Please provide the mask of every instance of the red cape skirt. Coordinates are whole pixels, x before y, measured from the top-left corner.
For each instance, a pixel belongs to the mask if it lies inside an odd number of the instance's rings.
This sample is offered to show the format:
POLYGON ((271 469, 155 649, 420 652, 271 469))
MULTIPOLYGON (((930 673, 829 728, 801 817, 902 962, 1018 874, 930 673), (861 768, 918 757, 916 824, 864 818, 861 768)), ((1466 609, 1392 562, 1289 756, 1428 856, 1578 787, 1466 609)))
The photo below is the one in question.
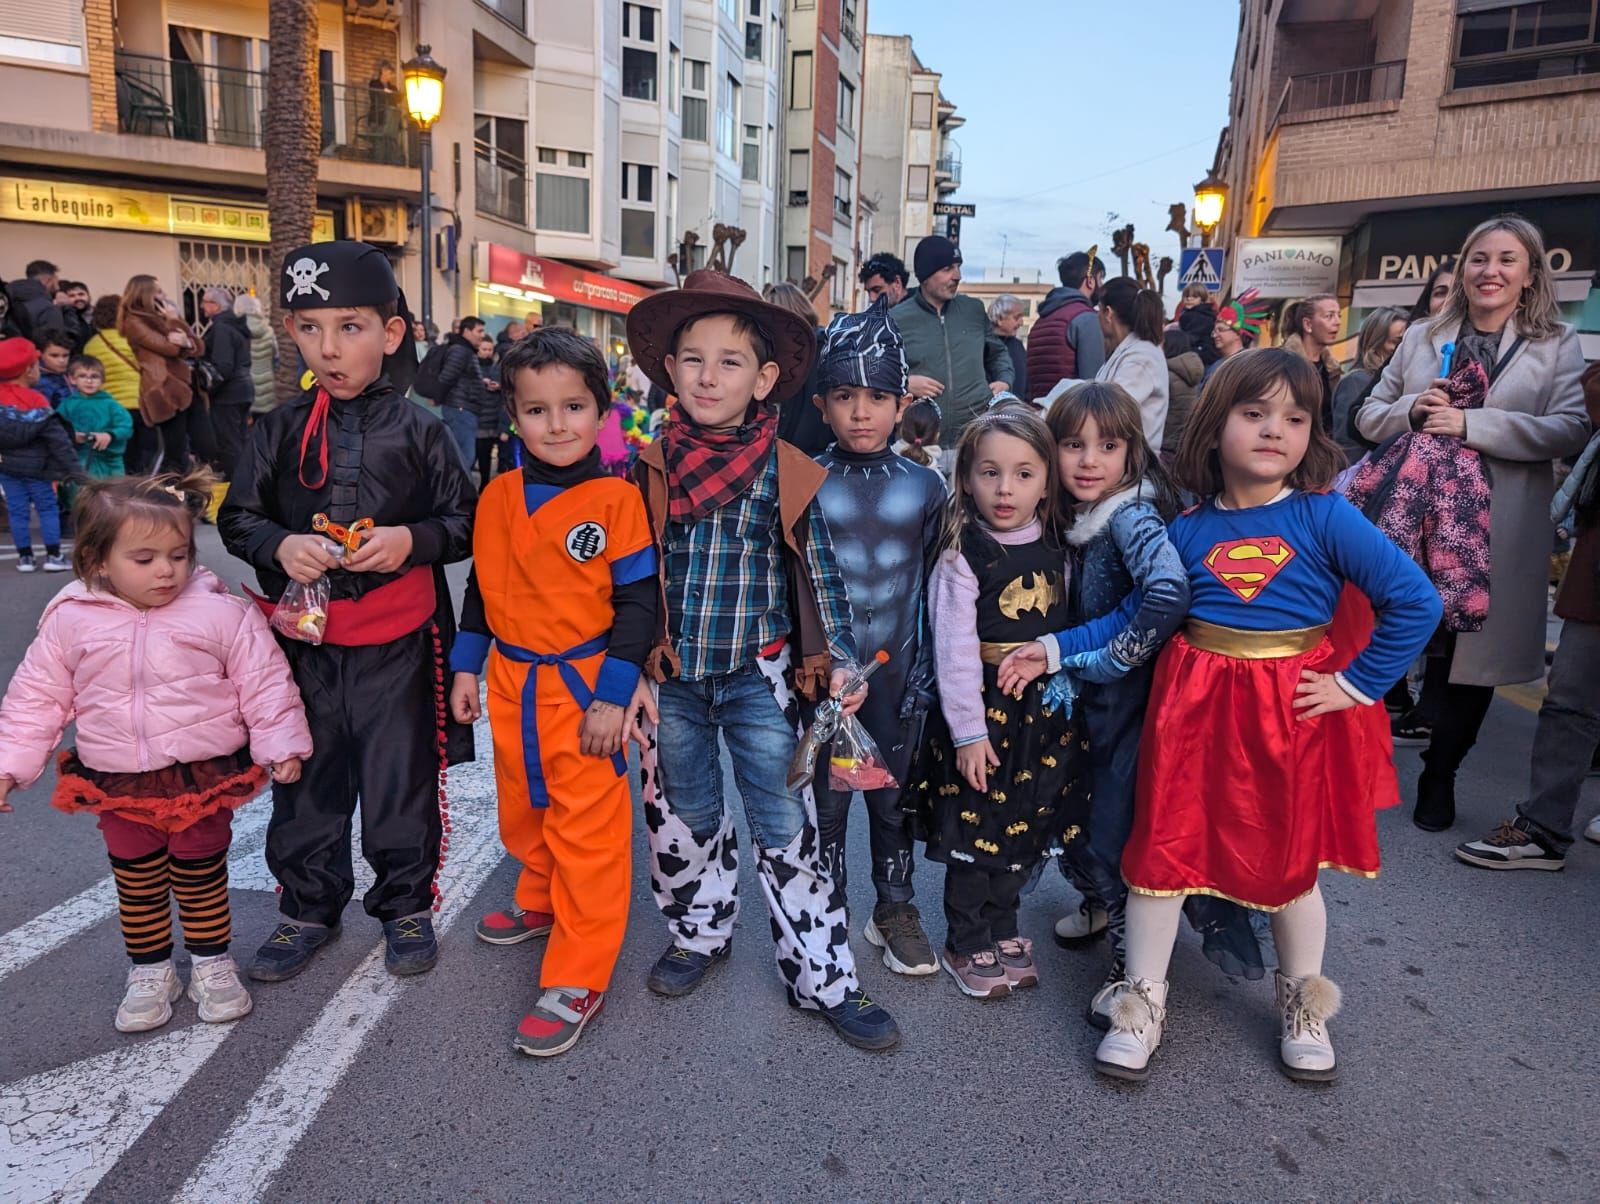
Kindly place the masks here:
POLYGON ((1399 802, 1388 720, 1383 705, 1359 706, 1305 721, 1296 720, 1291 703, 1303 669, 1332 672, 1348 664, 1371 630, 1366 599, 1348 592, 1329 634, 1311 652, 1269 659, 1244 659, 1201 650, 1180 634, 1171 639, 1158 661, 1140 755, 1133 830, 1123 856, 1123 876, 1132 890, 1153 895, 1211 894, 1260 910, 1279 910, 1311 891, 1322 867, 1374 878, 1380 868, 1375 812, 1399 802))

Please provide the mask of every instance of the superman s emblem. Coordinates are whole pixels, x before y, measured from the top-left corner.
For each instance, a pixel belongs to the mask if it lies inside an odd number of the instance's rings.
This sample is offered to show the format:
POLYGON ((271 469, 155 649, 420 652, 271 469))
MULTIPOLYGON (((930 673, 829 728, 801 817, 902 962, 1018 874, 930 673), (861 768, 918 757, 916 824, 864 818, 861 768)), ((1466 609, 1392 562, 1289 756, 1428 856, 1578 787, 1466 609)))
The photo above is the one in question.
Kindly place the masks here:
POLYGON ((1297 554, 1292 547, 1276 536, 1227 541, 1216 544, 1205 557, 1204 563, 1218 580, 1244 602, 1252 602, 1297 554))

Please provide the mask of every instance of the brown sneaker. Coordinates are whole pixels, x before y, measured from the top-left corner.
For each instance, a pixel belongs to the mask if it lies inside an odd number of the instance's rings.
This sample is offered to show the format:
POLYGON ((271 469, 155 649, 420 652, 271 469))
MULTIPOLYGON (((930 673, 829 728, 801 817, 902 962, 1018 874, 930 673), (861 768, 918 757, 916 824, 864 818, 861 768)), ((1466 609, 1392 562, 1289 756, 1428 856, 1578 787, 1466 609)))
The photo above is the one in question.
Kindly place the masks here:
POLYGON ((996 950, 992 948, 978 951, 970 955, 958 955, 946 948, 941 955, 941 965, 952 976, 963 993, 974 998, 987 999, 998 998, 1010 994, 1011 986, 1005 969, 1001 964, 996 950))
POLYGON ((1018 937, 998 941, 998 957, 1011 990, 1038 986, 1039 979, 1032 955, 1032 940, 1018 937))

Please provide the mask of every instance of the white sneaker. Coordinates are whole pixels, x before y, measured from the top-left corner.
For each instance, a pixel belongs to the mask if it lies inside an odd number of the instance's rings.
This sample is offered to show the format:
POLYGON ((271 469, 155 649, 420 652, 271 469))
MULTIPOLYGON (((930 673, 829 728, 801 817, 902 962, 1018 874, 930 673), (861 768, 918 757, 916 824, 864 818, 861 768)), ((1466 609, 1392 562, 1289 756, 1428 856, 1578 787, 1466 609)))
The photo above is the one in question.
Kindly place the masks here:
POLYGON ((50 573, 71 571, 71 566, 60 554, 52 556, 47 556, 43 564, 43 571, 50 573))
POLYGON ((1280 1058, 1283 1071, 1287 1076, 1298 1081, 1331 1082, 1336 1076, 1334 1051, 1325 1024, 1340 1009, 1341 993, 1336 983, 1320 975, 1311 975, 1301 979, 1288 978, 1275 972, 1277 1001, 1281 1020, 1280 1058))
POLYGON ((1069 948, 1088 943, 1098 938, 1106 929, 1109 918, 1105 909, 1085 901, 1079 909, 1062 917, 1054 926, 1054 933, 1057 944, 1069 948))
POLYGON ((117 1010, 114 1023, 117 1030, 125 1033, 149 1031, 165 1025, 172 1016, 172 1002, 179 998, 183 989, 170 959, 158 964, 132 966, 128 974, 125 995, 117 1010))
POLYGON ((1585 839, 1595 843, 1600 844, 1600 815, 1596 815, 1589 822, 1583 830, 1583 835, 1585 839))
POLYGON ((226 953, 218 956, 194 959, 191 981, 187 994, 198 1006, 200 1020, 213 1023, 233 1021, 250 1013, 253 1007, 253 1000, 239 978, 237 967, 230 955, 226 953))
POLYGON ((1168 989, 1168 983, 1143 979, 1125 978, 1119 983, 1110 1008, 1110 1030, 1100 1043, 1095 1053, 1095 1070, 1108 1076, 1138 1082, 1148 1079, 1150 1058, 1162 1042, 1168 989))

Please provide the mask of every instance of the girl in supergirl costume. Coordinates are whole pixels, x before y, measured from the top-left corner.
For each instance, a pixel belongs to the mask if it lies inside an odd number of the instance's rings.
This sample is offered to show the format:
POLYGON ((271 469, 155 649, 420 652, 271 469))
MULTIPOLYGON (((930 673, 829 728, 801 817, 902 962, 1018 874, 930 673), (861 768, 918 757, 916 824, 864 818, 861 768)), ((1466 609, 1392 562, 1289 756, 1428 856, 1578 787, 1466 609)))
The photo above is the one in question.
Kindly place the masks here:
POLYGON ((930 582, 930 608, 940 706, 929 720, 921 771, 914 775, 915 796, 927 836, 929 858, 946 863, 944 907, 948 928, 941 964, 967 996, 990 999, 1038 983, 1029 940, 1018 935, 1019 894, 1042 859, 1082 839, 1087 800, 1081 784, 1084 743, 1065 712, 1041 704, 1042 682, 1009 692, 997 685, 998 666, 1007 654, 1066 622, 1068 561, 1050 529, 1058 498, 1054 442, 1040 417, 1022 411, 992 411, 976 418, 965 428, 957 451, 947 544, 930 582))
POLYGON ((121 1032, 143 1032, 166 1025, 183 987, 173 963, 172 897, 193 967, 188 993, 204 1022, 229 1022, 249 1013, 253 1005, 228 951, 231 931, 227 863, 233 810, 255 798, 267 780, 293 782, 313 749, 306 716, 288 665, 257 608, 194 563, 194 525, 209 501, 215 481, 203 470, 188 476, 98 478, 82 488, 75 509, 75 580, 52 599, 0 706, 0 811, 10 811, 4 796, 39 779, 69 720, 76 723, 76 747, 62 753, 52 803, 61 810, 94 813, 110 857, 126 951, 132 963, 114 1025, 121 1032))
MULTIPOLYGON (((1269 913, 1279 962, 1276 978, 1282 1070, 1292 1079, 1331 1081, 1336 1066, 1326 1024, 1339 1005, 1339 988, 1321 975, 1327 918, 1316 875, 1324 866, 1371 878, 1379 869, 1375 810, 1399 802, 1382 696, 1422 649, 1439 618, 1441 602, 1421 570, 1342 497, 1324 492, 1342 463, 1338 449, 1317 425, 1322 389, 1314 368, 1288 351, 1262 348, 1237 354, 1219 368, 1200 399, 1177 456, 1178 479, 1206 500, 1174 521, 1169 534, 1188 571, 1192 602, 1184 630, 1167 644, 1157 664, 1146 737, 1141 746, 1133 829, 1121 867, 1129 888, 1126 973, 1111 1002, 1111 1028, 1096 1052, 1095 1069, 1113 1077, 1142 1080, 1162 1036, 1168 994, 1167 971, 1183 900, 1193 894, 1220 896, 1269 913), (1347 582, 1367 597, 1377 618, 1368 643, 1351 659, 1355 639, 1340 638, 1347 582)), ((1063 657, 1097 646, 1127 620, 1122 611, 1107 621, 1057 635, 1063 657)), ((1041 654, 1036 645, 1001 671, 1002 685, 1025 680, 1041 654)))

